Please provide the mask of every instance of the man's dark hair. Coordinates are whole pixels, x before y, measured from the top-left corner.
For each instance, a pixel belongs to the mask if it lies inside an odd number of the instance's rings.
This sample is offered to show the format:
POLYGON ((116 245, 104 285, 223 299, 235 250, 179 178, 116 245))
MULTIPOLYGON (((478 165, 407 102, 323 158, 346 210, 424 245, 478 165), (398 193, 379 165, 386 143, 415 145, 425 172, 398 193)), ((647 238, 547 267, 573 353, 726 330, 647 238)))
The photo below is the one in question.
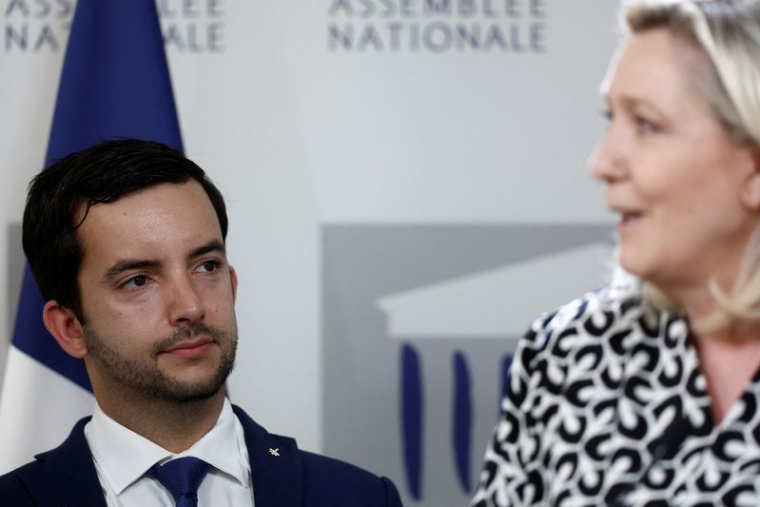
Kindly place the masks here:
POLYGON ((129 194, 163 183, 181 184, 193 179, 203 187, 217 214, 223 238, 226 238, 228 223, 225 204, 222 195, 199 166, 174 149, 160 143, 133 139, 108 140, 64 157, 38 174, 30 184, 23 219, 23 248, 36 282, 45 300, 56 300, 59 304, 72 310, 81 322, 85 322, 77 278, 83 255, 82 244, 76 230, 85 220, 91 206, 100 203, 111 203, 129 194))

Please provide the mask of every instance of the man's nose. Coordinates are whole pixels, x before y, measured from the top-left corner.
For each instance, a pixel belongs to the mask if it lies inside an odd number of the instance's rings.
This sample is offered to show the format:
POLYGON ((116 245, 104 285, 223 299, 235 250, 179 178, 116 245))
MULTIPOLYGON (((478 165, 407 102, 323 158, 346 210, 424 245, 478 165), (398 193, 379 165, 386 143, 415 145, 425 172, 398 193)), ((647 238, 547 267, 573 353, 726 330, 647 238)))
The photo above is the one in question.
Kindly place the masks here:
POLYGON ((173 323, 193 322, 202 321, 205 316, 205 307, 198 288, 192 279, 192 275, 186 273, 182 275, 178 275, 172 279, 167 290, 169 319, 173 323))

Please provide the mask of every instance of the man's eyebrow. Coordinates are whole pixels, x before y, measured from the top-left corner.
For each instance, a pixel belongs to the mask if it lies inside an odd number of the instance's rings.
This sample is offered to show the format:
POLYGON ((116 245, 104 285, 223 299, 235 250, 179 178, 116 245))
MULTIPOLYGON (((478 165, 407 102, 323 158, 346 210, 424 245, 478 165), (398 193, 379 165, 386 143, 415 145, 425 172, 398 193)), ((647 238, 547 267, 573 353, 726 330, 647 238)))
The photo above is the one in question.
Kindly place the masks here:
MULTIPOLYGON (((157 267, 161 263, 157 260, 147 259, 123 259, 115 264, 107 270, 103 277, 103 281, 109 282, 126 271, 157 267)), ((188 258, 195 258, 213 252, 219 252, 223 254, 226 252, 225 245, 217 239, 213 239, 206 244, 189 251, 188 258)))
POLYGON ((193 258, 197 257, 213 252, 218 252, 224 254, 226 253, 226 249, 223 243, 217 239, 214 239, 206 244, 196 248, 192 250, 189 254, 188 258, 193 258))
POLYGON ((159 263, 159 260, 135 259, 125 259, 120 261, 119 261, 110 268, 107 271, 103 277, 103 281, 108 282, 119 276, 121 273, 132 270, 150 268, 156 267, 159 263))

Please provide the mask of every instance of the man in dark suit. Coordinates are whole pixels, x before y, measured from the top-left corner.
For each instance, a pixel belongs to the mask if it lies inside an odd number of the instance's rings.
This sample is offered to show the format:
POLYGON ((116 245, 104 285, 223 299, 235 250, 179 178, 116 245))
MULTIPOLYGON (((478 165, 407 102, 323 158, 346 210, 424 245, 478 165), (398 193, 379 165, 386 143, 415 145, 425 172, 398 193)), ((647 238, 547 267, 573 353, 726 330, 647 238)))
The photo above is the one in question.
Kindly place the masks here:
POLYGON ((65 352, 84 361, 96 399, 93 416, 78 422, 68 439, 57 449, 38 455, 36 460, 0 478, 0 497, 3 505, 129 506, 147 507, 165 505, 190 506, 401 506, 400 498, 392 482, 346 463, 299 450, 293 439, 270 434, 225 398, 225 382, 233 366, 238 339, 234 305, 238 279, 225 254, 227 219, 223 197, 198 166, 170 148, 156 143, 133 140, 107 141, 66 157, 37 175, 31 186, 24 215, 23 244, 29 264, 46 302, 43 312, 44 324, 65 352))

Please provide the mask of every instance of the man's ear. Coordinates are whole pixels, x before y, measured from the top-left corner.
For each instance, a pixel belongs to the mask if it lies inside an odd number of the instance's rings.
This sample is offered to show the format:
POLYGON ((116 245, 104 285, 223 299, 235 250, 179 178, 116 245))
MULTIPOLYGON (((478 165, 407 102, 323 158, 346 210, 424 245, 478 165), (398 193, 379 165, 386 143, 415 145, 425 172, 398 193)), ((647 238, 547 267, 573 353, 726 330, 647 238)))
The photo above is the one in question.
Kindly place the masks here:
POLYGON ((751 157, 752 169, 747 176, 742 187, 742 194, 741 196, 742 202, 747 209, 757 212, 760 211, 760 147, 751 147, 751 157))
POLYGON ((84 332, 81 324, 75 315, 72 310, 59 304, 56 300, 51 300, 46 303, 43 309, 43 321, 46 328, 66 353, 75 358, 81 359, 88 355, 88 351, 84 337, 84 332))
POLYGON ((236 297, 238 281, 237 275, 235 270, 231 265, 229 268, 231 285, 233 298, 233 303, 236 299, 236 297))

